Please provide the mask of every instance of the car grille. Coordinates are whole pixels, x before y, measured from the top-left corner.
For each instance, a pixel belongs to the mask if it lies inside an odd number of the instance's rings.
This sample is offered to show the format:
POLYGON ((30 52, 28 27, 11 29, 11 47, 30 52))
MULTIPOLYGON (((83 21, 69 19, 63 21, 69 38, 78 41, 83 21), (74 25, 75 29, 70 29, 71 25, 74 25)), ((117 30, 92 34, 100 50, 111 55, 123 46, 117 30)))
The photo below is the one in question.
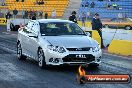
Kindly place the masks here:
POLYGON ((67 56, 63 58, 62 57, 63 62, 90 62, 95 60, 95 57, 93 55, 89 54, 84 54, 82 55, 86 57, 76 57, 79 55, 75 54, 71 54, 67 56))
POLYGON ((90 49, 90 47, 85 47, 87 48, 67 48, 67 50, 72 51, 89 51, 90 49))

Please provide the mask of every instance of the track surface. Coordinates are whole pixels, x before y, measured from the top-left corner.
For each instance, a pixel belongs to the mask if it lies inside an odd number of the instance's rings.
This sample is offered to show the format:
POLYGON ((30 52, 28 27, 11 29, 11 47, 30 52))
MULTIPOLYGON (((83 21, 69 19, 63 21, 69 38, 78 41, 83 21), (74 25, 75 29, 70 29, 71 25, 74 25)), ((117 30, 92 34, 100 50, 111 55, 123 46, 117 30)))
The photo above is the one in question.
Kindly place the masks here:
MULTIPOLYGON (((7 32, 4 30, 2 30, 6 28, 2 26, 0 26, 0 88, 132 88, 132 82, 131 82, 128 84, 89 84, 81 85, 77 84, 76 80, 76 74, 78 67, 76 66, 61 66, 49 67, 43 70, 39 68, 37 62, 36 62, 32 60, 28 59, 25 61, 21 61, 17 60, 16 49, 17 32, 7 32)), ((132 58, 128 58, 110 55, 105 53, 103 54, 102 63, 98 69, 92 68, 91 67, 87 68, 87 74, 130 74, 131 78, 132 76, 132 58)))

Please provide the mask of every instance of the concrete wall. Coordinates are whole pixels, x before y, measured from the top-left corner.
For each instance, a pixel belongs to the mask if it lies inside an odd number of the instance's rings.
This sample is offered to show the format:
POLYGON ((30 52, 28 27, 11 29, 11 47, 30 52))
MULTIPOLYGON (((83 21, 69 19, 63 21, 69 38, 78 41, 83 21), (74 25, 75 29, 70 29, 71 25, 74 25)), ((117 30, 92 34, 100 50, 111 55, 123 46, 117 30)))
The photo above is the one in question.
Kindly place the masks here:
POLYGON ((103 28, 102 31, 103 35, 104 45, 106 46, 112 42, 112 40, 123 40, 132 41, 132 31, 128 30, 120 29, 113 29, 103 28))

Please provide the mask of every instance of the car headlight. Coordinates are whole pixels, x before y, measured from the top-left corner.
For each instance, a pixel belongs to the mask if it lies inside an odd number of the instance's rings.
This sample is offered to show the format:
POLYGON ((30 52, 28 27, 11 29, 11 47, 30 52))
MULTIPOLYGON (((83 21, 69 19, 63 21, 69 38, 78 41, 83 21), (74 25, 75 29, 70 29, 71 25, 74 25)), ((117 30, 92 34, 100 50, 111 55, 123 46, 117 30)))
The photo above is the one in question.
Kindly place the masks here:
POLYGON ((95 52, 97 52, 101 49, 100 46, 96 46, 98 47, 92 47, 92 51, 95 52))
POLYGON ((48 49, 56 52, 63 53, 67 51, 62 47, 50 45, 48 45, 48 49))

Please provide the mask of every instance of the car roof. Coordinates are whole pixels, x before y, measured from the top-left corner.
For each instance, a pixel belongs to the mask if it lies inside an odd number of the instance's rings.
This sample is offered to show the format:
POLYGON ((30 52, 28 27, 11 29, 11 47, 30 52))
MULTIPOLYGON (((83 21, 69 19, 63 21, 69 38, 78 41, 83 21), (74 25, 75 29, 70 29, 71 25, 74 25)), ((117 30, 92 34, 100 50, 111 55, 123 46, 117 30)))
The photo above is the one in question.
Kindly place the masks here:
POLYGON ((73 22, 68 20, 56 19, 40 19, 35 21, 38 21, 39 23, 43 23, 56 22, 64 22, 71 23, 75 23, 73 22))

